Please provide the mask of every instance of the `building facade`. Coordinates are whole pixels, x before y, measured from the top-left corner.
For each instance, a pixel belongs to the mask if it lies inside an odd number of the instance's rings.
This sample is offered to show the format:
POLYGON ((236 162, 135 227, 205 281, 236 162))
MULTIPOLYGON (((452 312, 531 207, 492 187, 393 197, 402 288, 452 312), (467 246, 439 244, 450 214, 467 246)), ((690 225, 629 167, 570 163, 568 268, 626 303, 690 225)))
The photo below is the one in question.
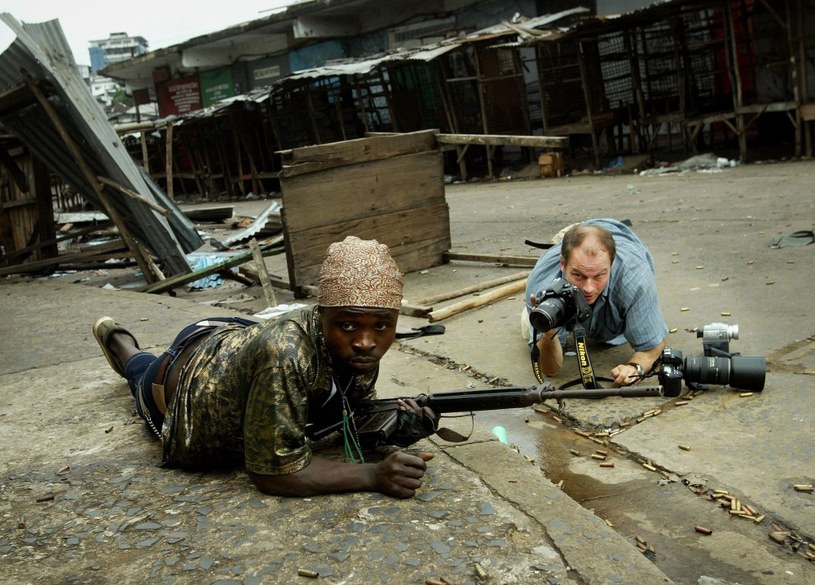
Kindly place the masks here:
POLYGON ((109 39, 94 40, 90 41, 89 54, 91 61, 91 69, 93 73, 109 65, 125 61, 149 52, 147 39, 140 36, 130 36, 124 32, 110 33, 109 39))

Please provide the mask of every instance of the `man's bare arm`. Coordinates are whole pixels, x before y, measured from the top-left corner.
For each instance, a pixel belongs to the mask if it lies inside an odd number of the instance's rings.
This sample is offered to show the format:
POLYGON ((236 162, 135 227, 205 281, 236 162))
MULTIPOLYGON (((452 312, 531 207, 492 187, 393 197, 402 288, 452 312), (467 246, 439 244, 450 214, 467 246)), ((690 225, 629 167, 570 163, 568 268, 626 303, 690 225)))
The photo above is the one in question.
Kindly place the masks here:
POLYGON ((426 462, 434 456, 429 453, 422 453, 418 456, 398 451, 389 455, 383 460, 377 463, 354 464, 334 461, 319 457, 313 457, 307 467, 295 473, 284 475, 268 475, 249 472, 250 477, 255 485, 262 491, 271 495, 301 497, 331 493, 373 491, 401 498, 410 498, 421 485, 426 468, 426 462))

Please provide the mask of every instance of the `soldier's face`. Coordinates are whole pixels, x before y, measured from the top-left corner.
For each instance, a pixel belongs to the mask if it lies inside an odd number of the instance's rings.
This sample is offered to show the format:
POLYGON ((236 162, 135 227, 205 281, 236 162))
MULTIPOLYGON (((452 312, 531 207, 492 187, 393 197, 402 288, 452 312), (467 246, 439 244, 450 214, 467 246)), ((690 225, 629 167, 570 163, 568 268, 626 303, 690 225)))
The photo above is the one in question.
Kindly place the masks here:
POLYGON ((399 312, 395 309, 389 309, 362 307, 321 307, 322 326, 327 346, 336 367, 349 369, 362 372, 374 369, 392 344, 395 338, 397 321, 399 312))

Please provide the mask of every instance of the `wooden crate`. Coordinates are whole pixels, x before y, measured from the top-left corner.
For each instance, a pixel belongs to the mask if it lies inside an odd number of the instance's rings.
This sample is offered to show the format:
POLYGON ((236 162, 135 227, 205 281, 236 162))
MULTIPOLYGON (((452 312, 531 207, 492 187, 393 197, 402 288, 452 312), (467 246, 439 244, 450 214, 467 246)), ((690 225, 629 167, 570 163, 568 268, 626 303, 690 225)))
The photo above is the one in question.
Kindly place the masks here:
POLYGON ((29 260, 33 261, 57 257, 58 253, 50 184, 50 176, 46 167, 21 146, 14 144, 10 149, 5 145, 0 145, 0 149, 5 149, 0 164, 0 249, 0 265, 17 265, 29 260))
POLYGON ((562 177, 564 173, 564 161, 562 153, 558 152, 553 152, 549 153, 543 153, 539 156, 540 174, 541 177, 562 177))
POLYGON ((442 264, 451 244, 449 211, 444 192, 442 153, 436 148, 435 131, 421 131, 416 133, 376 135, 365 138, 282 151, 281 187, 283 202, 282 215, 290 287, 298 294, 303 286, 316 284, 320 266, 329 245, 350 235, 376 240, 389 246, 392 255, 403 274, 442 264))

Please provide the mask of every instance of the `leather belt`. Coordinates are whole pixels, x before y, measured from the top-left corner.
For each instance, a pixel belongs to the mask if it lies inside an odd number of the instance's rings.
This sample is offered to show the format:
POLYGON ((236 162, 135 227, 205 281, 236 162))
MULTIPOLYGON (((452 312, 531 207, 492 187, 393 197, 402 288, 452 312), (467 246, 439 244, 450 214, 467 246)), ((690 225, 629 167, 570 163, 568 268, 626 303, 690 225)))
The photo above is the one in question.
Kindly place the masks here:
POLYGON ((158 368, 156 376, 151 386, 152 396, 157 407, 162 414, 166 413, 168 405, 172 398, 172 394, 168 395, 166 387, 167 377, 171 368, 187 347, 205 334, 211 333, 218 325, 208 324, 206 325, 197 327, 168 349, 158 368))

